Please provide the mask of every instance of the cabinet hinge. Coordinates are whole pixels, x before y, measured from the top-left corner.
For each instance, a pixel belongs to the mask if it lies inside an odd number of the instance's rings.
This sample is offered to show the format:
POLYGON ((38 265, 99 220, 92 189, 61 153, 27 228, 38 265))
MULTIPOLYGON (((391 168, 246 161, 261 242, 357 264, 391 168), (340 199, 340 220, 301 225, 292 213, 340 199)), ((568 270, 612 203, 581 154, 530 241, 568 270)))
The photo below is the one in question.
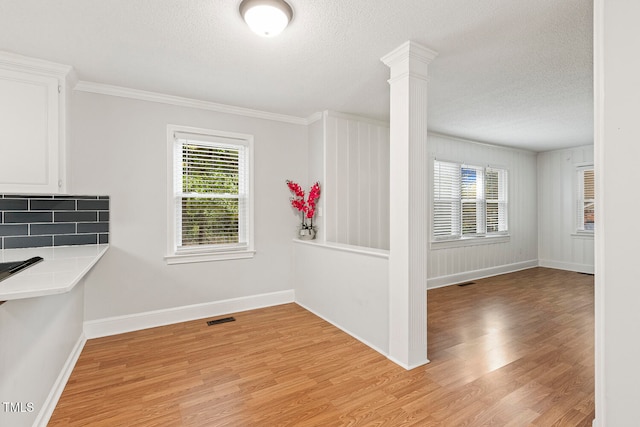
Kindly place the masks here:
POLYGON ((58 93, 61 93, 62 88, 61 85, 58 85, 58 93))

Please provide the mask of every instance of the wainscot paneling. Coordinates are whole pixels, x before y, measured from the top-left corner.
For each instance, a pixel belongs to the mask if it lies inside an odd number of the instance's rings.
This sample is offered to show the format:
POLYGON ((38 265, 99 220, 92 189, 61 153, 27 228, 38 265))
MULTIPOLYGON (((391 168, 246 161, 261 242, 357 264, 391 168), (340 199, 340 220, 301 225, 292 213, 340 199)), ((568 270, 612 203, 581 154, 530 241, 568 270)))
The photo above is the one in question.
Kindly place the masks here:
POLYGON ((572 270, 587 273, 594 273, 594 239, 593 235, 576 234, 577 186, 577 167, 592 164, 594 159, 593 152, 593 145, 574 148, 539 153, 537 161, 538 175, 538 205, 539 225, 538 229, 539 249, 539 261, 542 266, 572 270))
MULTIPOLYGON (((432 181, 434 159, 462 162, 482 166, 500 166, 508 169, 509 237, 506 242, 502 239, 498 243, 450 247, 443 248, 429 243, 428 257, 428 287, 436 287, 459 282, 465 273, 482 272, 482 276, 489 275, 492 271, 503 272, 501 267, 512 266, 515 270, 534 265, 537 258, 537 205, 536 154, 528 151, 489 145, 430 133, 428 142, 429 146, 428 177, 432 181)), ((430 223, 433 195, 433 187, 429 185, 428 209, 424 219, 430 223)))
POLYGON ((325 191, 324 196, 326 237, 328 241, 372 248, 389 249, 389 128, 385 124, 352 116, 330 112, 324 112, 325 191))

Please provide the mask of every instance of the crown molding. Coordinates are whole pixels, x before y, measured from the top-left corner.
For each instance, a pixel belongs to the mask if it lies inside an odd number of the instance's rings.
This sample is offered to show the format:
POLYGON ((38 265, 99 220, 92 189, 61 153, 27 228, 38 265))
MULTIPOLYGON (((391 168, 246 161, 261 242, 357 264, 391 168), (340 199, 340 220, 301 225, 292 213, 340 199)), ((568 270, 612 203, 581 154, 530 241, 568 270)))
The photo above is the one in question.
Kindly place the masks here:
POLYGON ((310 115, 306 117, 307 125, 308 125, 312 124, 323 119, 323 113, 321 112, 317 112, 310 115))
POLYGON ((528 149, 503 145, 498 144, 494 143, 475 140, 444 133, 432 131, 428 131, 428 136, 437 137, 459 141, 492 148, 497 148, 517 152, 523 153, 531 155, 536 155, 540 152, 533 151, 528 149))
POLYGON ((73 70, 72 66, 52 62, 40 59, 25 56, 5 51, 0 51, 0 63, 4 68, 15 69, 21 71, 28 70, 32 72, 38 73, 55 74, 64 79, 68 74, 73 74, 73 70))
POLYGON ((343 113, 330 110, 326 110, 322 113, 328 117, 333 117, 362 122, 381 127, 389 128, 390 126, 389 122, 374 119, 347 113, 343 113))
POLYGON ((301 125, 309 125, 309 120, 305 118, 274 113, 200 100, 135 89, 84 81, 79 81, 73 90, 79 91, 133 99, 199 109, 248 117, 301 125))

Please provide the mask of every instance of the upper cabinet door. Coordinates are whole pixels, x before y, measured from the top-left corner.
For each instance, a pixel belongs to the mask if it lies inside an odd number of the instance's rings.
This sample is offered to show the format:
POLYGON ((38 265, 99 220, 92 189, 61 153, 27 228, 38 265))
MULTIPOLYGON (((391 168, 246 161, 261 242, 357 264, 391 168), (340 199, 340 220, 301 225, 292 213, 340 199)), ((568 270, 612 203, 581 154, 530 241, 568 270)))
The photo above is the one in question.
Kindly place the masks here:
POLYGON ((60 126, 59 95, 60 81, 56 77, 4 69, 0 70, 0 193, 59 193, 60 169, 60 126))

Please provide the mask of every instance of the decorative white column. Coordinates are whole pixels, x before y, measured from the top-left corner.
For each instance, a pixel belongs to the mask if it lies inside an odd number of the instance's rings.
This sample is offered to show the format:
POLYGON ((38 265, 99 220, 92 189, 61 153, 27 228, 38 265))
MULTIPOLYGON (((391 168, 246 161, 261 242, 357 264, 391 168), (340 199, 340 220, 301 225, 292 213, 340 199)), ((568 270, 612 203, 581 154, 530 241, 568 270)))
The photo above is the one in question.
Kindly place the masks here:
POLYGON ((390 69, 390 246, 389 263, 389 358, 406 369, 412 369, 427 363, 427 318, 426 293, 427 273, 426 264, 429 215, 427 211, 428 166, 427 161, 427 80, 428 64, 437 56, 436 52, 413 42, 408 41, 381 59, 390 69))

